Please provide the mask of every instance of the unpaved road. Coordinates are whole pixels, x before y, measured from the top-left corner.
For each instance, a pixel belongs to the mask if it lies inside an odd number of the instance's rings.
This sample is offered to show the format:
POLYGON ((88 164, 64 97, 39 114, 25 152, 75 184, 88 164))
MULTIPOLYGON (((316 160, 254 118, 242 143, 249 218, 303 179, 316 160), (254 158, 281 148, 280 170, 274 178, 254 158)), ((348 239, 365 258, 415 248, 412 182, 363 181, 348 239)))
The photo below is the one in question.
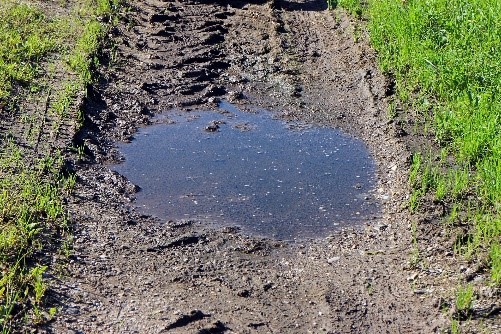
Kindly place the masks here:
MULTIPOLYGON (((59 316, 44 330, 56 333, 432 333, 446 326, 446 313, 439 311, 442 289, 420 290, 418 279, 433 275, 433 271, 423 272, 409 269, 412 252, 411 220, 406 209, 408 152, 405 131, 386 119, 387 98, 392 92, 391 83, 377 71, 374 55, 365 42, 354 42, 354 26, 343 13, 325 11, 325 1, 172 1, 146 0, 131 3, 131 11, 113 34, 115 60, 110 68, 103 68, 103 80, 84 102, 85 126, 75 137, 75 145, 86 145, 86 158, 75 159, 69 167, 77 173, 78 187, 67 203, 75 228, 74 249, 67 272, 50 292, 60 307, 59 316), (194 221, 164 221, 138 213, 133 204, 136 187, 108 167, 121 158, 114 145, 116 140, 129 140, 137 128, 150 122, 152 115, 172 109, 182 110, 214 108, 219 97, 241 105, 266 107, 282 117, 341 127, 346 131, 365 140, 378 165, 378 196, 383 210, 381 218, 349 231, 334 231, 328 239, 308 240, 294 244, 242 235, 236 228, 213 229, 194 221)), ((430 246, 428 253, 437 252, 430 246)))

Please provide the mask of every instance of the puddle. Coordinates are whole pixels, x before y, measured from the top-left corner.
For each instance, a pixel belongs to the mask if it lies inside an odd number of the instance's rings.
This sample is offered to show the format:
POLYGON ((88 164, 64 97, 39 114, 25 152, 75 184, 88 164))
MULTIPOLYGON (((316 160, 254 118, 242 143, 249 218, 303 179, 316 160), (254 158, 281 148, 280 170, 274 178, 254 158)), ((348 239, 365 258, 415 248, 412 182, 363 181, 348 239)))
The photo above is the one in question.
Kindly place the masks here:
POLYGON ((219 106, 227 112, 191 112, 169 113, 164 116, 175 122, 171 124, 157 124, 141 129, 130 144, 121 144, 119 148, 125 157, 125 162, 112 168, 142 188, 135 202, 142 212, 167 219, 195 219, 209 224, 240 226, 244 233, 289 240, 320 237, 324 237, 341 227, 360 223, 370 219, 380 211, 373 196, 375 165, 362 142, 335 129, 274 120, 270 112, 262 111, 256 113, 242 112, 232 105, 224 102, 219 106))

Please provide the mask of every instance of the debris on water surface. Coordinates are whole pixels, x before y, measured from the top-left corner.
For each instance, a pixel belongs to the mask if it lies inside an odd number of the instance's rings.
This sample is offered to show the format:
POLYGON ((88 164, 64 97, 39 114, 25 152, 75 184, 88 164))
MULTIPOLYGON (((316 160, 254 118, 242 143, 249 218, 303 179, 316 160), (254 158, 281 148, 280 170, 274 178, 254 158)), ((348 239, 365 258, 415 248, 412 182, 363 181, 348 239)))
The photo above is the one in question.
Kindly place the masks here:
POLYGON ((209 123, 205 128, 205 131, 210 132, 216 132, 221 127, 218 125, 222 124, 226 124, 225 123, 224 121, 214 121, 214 120, 210 122, 209 123))

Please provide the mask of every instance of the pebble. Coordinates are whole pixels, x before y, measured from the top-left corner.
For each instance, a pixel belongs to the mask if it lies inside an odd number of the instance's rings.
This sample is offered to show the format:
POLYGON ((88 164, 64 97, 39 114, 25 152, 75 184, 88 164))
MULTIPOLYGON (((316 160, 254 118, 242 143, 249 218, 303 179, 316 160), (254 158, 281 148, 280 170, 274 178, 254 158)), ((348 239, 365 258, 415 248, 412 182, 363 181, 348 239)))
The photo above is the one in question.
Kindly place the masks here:
POLYGON ((209 104, 210 103, 218 104, 220 102, 220 98, 216 97, 209 97, 208 100, 209 104))
POLYGON ((327 262, 330 264, 334 264, 332 263, 336 262, 340 260, 340 257, 336 256, 328 259, 327 258, 327 262))
POLYGON ((413 281, 418 277, 419 273, 415 272, 417 273, 414 273, 408 276, 407 279, 409 281, 413 281))

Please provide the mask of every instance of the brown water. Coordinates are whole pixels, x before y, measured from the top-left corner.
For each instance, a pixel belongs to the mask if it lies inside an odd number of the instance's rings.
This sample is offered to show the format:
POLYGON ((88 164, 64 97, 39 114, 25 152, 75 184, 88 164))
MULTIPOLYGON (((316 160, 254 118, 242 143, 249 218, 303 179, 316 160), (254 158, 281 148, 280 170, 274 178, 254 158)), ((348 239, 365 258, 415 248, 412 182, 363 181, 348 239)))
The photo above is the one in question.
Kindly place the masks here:
POLYGON ((375 165, 363 142, 332 128, 313 126, 295 122, 285 122, 274 119, 269 112, 263 111, 256 113, 243 112, 230 104, 223 102, 220 106, 226 112, 187 112, 166 114, 174 123, 153 125, 140 130, 132 142, 119 147, 125 157, 125 162, 113 168, 142 188, 137 195, 136 205, 143 212, 167 219, 191 219, 222 226, 237 225, 246 233, 282 239, 298 239, 324 237, 341 227, 357 224, 371 220, 380 210, 373 196, 375 165))

